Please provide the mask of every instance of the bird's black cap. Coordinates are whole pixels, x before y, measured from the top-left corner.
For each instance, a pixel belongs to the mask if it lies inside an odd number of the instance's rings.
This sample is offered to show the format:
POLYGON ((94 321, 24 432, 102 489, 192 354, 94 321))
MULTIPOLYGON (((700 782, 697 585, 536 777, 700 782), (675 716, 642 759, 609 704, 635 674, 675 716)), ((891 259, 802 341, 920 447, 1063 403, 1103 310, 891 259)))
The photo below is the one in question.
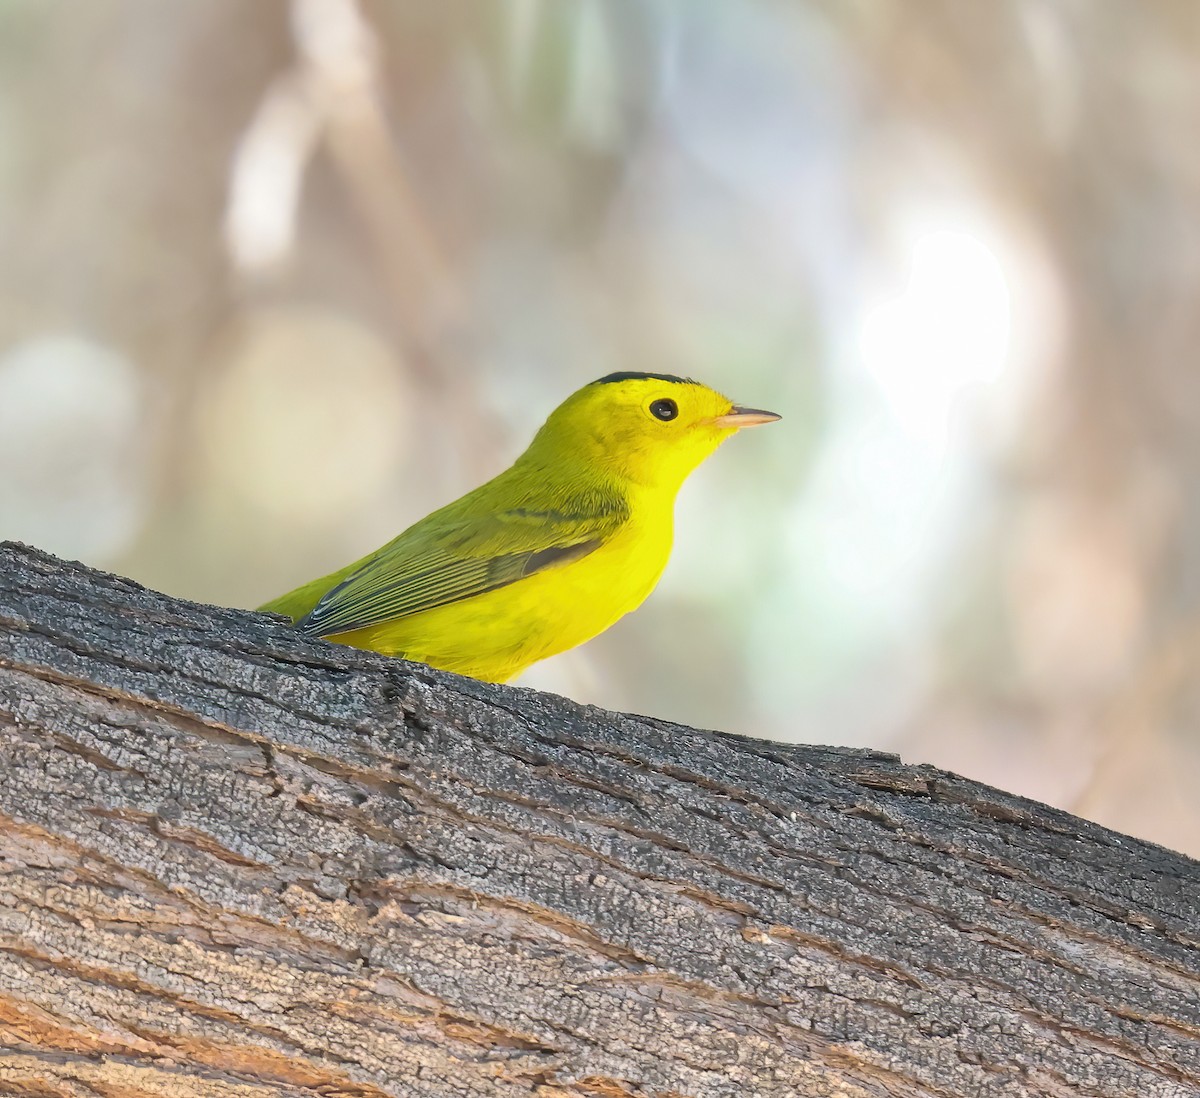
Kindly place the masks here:
POLYGON ((692 379, 674 375, 628 371, 622 371, 609 374, 592 383, 598 385, 603 384, 616 383, 629 380, 646 380, 651 379, 680 384, 698 384, 692 379))

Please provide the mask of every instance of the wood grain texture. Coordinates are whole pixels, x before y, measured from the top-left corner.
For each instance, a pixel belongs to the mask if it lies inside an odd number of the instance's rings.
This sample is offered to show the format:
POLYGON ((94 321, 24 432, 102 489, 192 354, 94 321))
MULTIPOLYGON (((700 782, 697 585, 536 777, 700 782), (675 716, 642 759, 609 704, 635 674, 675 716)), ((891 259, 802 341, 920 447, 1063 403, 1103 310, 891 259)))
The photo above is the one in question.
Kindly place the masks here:
POLYGON ((1193 1098, 1200 1094, 1200 867, 1179 855, 934 769, 874 753, 772 744, 584 707, 553 696, 473 682, 302 637, 267 616, 182 602, 11 544, 0 549, 0 1094, 31 1096, 355 1096, 610 1098, 1061 1096, 1193 1098))

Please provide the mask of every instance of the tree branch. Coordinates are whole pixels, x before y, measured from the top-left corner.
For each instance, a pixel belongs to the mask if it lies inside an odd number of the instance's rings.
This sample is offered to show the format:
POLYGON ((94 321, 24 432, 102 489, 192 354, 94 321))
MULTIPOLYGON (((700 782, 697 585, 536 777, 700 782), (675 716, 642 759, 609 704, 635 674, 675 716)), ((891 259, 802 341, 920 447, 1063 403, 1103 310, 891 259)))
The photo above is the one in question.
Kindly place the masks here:
POLYGON ((1088 1096, 1180 1098, 1200 1094, 1200 873, 1185 857, 948 774, 876 753, 771 744, 583 707, 557 697, 479 683, 305 638, 265 615, 188 604, 11 544, 0 549, 0 1094, 111 1096, 601 1096, 1088 1096))

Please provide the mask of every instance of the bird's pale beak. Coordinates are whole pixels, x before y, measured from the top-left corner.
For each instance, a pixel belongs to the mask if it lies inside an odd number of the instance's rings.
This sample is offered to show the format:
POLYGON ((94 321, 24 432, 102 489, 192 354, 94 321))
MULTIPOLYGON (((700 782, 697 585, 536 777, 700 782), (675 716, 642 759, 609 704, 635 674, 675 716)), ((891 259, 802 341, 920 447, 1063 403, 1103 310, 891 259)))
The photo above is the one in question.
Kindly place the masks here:
POLYGON ((769 411, 745 408, 735 406, 727 413, 714 419, 712 423, 717 427, 737 429, 759 425, 780 420, 780 415, 769 411))

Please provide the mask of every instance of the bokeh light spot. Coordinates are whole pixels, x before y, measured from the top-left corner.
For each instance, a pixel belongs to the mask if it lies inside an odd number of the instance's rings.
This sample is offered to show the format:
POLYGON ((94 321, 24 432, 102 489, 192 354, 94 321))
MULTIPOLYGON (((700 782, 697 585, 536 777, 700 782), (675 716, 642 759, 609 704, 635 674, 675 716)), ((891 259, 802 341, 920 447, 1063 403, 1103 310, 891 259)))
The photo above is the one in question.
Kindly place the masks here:
POLYGON ((220 489, 236 493, 254 507, 300 524, 324 525, 361 511, 378 494, 406 450, 408 401, 401 382, 401 365, 389 347, 365 326, 328 310, 277 308, 251 314, 241 322, 215 372, 203 412, 207 467, 220 489))
POLYGON ((34 337, 11 348, 0 360, 0 537, 24 541, 63 556, 101 564, 113 558, 137 534, 146 501, 145 434, 138 429, 143 417, 143 380, 135 367, 115 351, 77 336, 56 334, 34 337))
POLYGON ((913 242, 908 258, 908 279, 902 293, 871 305, 860 329, 860 349, 863 363, 880 388, 893 417, 909 436, 933 445, 944 443, 954 403, 964 389, 997 382, 1007 361, 1012 323, 1012 307, 1006 272, 992 245, 978 232, 943 228, 924 233, 913 242))

